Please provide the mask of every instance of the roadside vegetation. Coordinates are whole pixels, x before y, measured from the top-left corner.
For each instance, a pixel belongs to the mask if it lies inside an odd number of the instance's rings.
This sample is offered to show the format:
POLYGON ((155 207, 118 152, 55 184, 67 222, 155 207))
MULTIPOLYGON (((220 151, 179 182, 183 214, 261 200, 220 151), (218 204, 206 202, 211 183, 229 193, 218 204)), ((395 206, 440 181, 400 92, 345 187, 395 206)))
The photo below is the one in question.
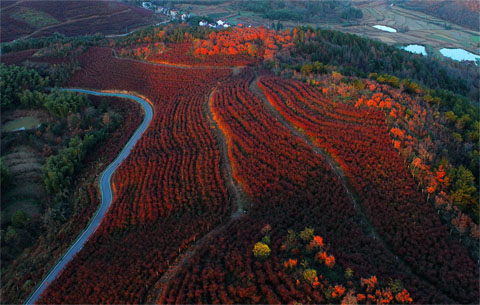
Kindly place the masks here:
POLYGON ((72 63, 58 65, 43 65, 35 69, 13 65, 0 64, 0 80, 2 123, 29 115, 39 120, 41 125, 23 131, 3 132, 1 138, 2 154, 0 159, 2 194, 1 224, 0 237, 2 252, 2 302, 13 303, 23 302, 26 295, 57 258, 89 220, 99 201, 95 186, 95 175, 114 154, 104 153, 117 151, 139 123, 141 112, 136 107, 118 99, 89 98, 85 95, 50 88, 58 84, 66 84, 70 76, 72 63), (127 128, 124 135, 120 135, 113 141, 107 138, 123 128, 127 128), (130 118, 131 122, 125 123, 126 118, 130 118))

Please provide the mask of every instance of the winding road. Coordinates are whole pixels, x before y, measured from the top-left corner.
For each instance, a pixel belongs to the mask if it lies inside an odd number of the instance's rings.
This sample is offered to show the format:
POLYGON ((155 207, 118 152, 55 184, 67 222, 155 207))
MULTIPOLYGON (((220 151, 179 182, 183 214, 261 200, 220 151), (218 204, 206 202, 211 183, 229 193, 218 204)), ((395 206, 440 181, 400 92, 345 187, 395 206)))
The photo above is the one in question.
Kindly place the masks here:
POLYGON ((113 196, 111 185, 111 179, 115 171, 126 157, 127 157, 134 146, 147 128, 153 116, 153 108, 151 104, 145 100, 134 95, 118 93, 101 92, 81 89, 60 89, 62 90, 83 93, 100 96, 110 96, 130 99, 139 103, 143 108, 145 112, 145 116, 141 124, 116 158, 102 173, 100 177, 99 184, 101 195, 101 203, 95 214, 84 230, 64 254, 50 270, 24 304, 34 304, 39 298, 50 283, 61 273, 63 269, 83 247, 85 243, 96 230, 102 221, 112 202, 113 196))

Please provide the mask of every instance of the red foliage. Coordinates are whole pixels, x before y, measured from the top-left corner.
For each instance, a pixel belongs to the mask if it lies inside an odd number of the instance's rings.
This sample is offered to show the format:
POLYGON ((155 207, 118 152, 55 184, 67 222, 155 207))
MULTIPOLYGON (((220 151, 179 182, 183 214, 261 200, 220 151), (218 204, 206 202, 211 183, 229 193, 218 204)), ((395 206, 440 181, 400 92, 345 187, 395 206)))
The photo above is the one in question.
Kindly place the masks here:
POLYGON ((368 217, 379 234, 387 243, 406 263, 410 265, 416 274, 436 286, 438 290, 455 299, 464 302, 472 302, 478 298, 478 269, 464 248, 457 241, 450 238, 448 230, 441 223, 433 206, 427 203, 425 198, 417 189, 416 184, 400 156, 393 148, 385 121, 385 113, 377 110, 356 108, 348 105, 334 102, 326 98, 318 91, 300 82, 270 77, 262 77, 259 82, 271 102, 282 115, 312 138, 316 144, 327 150, 342 165, 350 182, 356 190, 368 217), (442 269, 431 265, 432 260, 441 263, 442 269), (454 281, 459 285, 450 285, 454 281))
POLYGON ((199 55, 228 55, 232 56, 242 54, 261 59, 272 59, 279 48, 288 49, 294 47, 289 30, 283 32, 271 30, 261 27, 235 27, 234 29, 226 31, 212 32, 207 39, 196 42, 194 46, 194 54, 199 55))
MULTIPOLYGON (((353 268, 357 276, 368 276, 374 273, 389 278, 399 278, 408 284, 409 291, 416 290, 415 300, 426 302, 432 300, 436 303, 449 301, 431 286, 406 270, 394 259, 378 240, 367 237, 359 226, 355 211, 339 179, 334 174, 320 155, 314 153, 310 147, 298 138, 267 112, 261 101, 248 90, 248 85, 253 79, 253 73, 248 69, 218 86, 211 101, 215 120, 227 138, 229 154, 235 180, 240 183, 247 194, 251 204, 247 215, 232 222, 198 248, 192 256, 188 265, 161 287, 163 291, 158 303, 274 303, 290 303, 294 301, 305 303, 327 303, 322 291, 300 281, 296 281, 286 273, 285 262, 290 266, 289 257, 282 256, 282 238, 290 228, 297 230, 310 226, 329 242, 329 251, 336 260, 338 265, 353 268), (259 233, 266 224, 270 225, 271 253, 268 259, 261 261, 254 258, 251 248, 263 237, 259 233), (207 289, 214 284, 217 291, 207 289)), ((318 287, 322 282, 319 277, 314 283, 318 287)), ((294 248, 292 254, 298 253, 300 249, 294 248)))
POLYGON ((192 50, 192 43, 182 43, 178 44, 168 44, 168 49, 160 54, 153 54, 146 59, 156 63, 171 63, 189 66, 240 66, 251 65, 255 63, 255 59, 247 55, 237 54, 209 54, 208 49, 202 49, 192 50), (206 55, 204 56, 197 56, 199 55, 206 55))
POLYGON ((198 238, 219 224, 230 211, 228 196, 220 172, 220 153, 203 112, 207 94, 215 83, 229 74, 229 70, 183 69, 162 67, 114 58, 109 49, 92 48, 79 58, 83 69, 73 77, 71 86, 109 90, 125 90, 135 92, 148 98, 155 107, 154 117, 150 126, 114 175, 115 197, 111 207, 96 233, 86 244, 82 250, 45 292, 39 303, 140 303, 145 302, 147 292, 178 256, 198 238))

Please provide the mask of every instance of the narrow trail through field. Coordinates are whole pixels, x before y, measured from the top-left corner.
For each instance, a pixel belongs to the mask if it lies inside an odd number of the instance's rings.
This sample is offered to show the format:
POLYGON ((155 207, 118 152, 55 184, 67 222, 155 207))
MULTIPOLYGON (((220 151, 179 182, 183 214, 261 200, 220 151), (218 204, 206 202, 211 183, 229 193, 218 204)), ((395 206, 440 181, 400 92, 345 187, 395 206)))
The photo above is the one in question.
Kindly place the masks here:
POLYGON ((231 161, 228 154, 228 149, 227 140, 225 136, 214 119, 211 109, 212 99, 216 89, 215 88, 209 93, 206 105, 205 114, 209 121, 214 127, 214 133, 220 147, 223 163, 222 169, 222 174, 225 180, 230 199, 233 204, 233 211, 229 219, 206 234, 194 243, 190 248, 177 258, 177 259, 163 275, 155 285, 154 291, 147 300, 148 303, 158 303, 158 299, 166 292, 163 288, 169 280, 175 277, 181 269, 189 263, 192 256, 196 251, 206 244, 231 223, 245 215, 244 209, 247 198, 240 186, 233 177, 232 170, 231 161))
MULTIPOLYGON (((250 91, 256 95, 263 103, 267 111, 271 114, 291 132, 295 136, 303 140, 317 154, 321 155, 335 174, 339 179, 358 216, 360 217, 360 223, 362 228, 367 235, 374 239, 379 240, 387 252, 394 257, 400 266, 411 274, 415 275, 436 289, 436 286, 427 279, 413 271, 413 269, 402 259, 397 256, 384 240, 376 231, 372 224, 369 221, 363 209, 356 198, 359 198, 355 191, 348 182, 344 171, 338 163, 334 161, 332 157, 325 151, 321 148, 313 144, 311 140, 304 134, 295 128, 294 124, 285 119, 270 102, 262 90, 257 83, 259 77, 257 72, 256 76, 249 86, 250 91)), ((452 303, 459 303, 448 296, 437 290, 441 294, 452 303)))
POLYGON ((17 1, 10 5, 4 7, 0 7, 2 11, 6 11, 5 10, 10 8, 13 7, 14 7, 26 1, 27 0, 19 0, 21 1, 17 1))
POLYGON ((113 13, 109 15, 96 15, 80 18, 74 19, 70 19, 63 22, 40 28, 29 34, 19 38, 19 40, 24 40, 33 36, 38 33, 48 29, 51 28, 73 23, 80 21, 89 20, 97 18, 108 18, 118 14, 127 13, 131 11, 131 9, 126 9, 121 11, 113 13))
POLYGON ((157 66, 169 67, 181 69, 197 69, 201 70, 210 69, 233 69, 234 71, 237 69, 243 68, 245 66, 220 66, 198 65, 199 66, 191 65, 180 64, 170 63, 164 63, 154 62, 143 60, 118 56, 116 50, 113 48, 111 48, 114 56, 116 59, 135 62, 157 66))

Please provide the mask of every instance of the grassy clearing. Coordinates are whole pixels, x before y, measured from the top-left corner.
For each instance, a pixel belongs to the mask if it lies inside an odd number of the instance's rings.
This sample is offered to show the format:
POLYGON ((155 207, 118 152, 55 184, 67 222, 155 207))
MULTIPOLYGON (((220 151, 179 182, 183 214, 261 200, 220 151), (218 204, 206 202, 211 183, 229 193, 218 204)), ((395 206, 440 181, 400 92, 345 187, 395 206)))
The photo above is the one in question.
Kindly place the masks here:
POLYGON ((231 24, 246 23, 244 19, 246 18, 250 18, 254 16, 258 16, 253 12, 245 11, 239 11, 241 15, 237 15, 228 19, 227 18, 227 22, 231 23, 231 24))
POLYGON ((59 21, 53 17, 48 14, 31 8, 23 7, 19 7, 11 14, 11 18, 12 18, 18 21, 24 22, 36 28, 40 28, 51 25, 59 23, 59 21))
POLYGON ((384 19, 384 17, 378 14, 375 10, 371 8, 367 8, 367 11, 378 21, 380 21, 384 19))
POLYGON ((23 128, 25 129, 29 129, 36 128, 41 123, 39 119, 32 117, 28 116, 30 117, 22 117, 8 122, 2 127, 2 131, 4 132, 8 132, 18 130, 23 128))
POLYGON ((214 13, 207 15, 210 17, 214 19, 216 19, 223 18, 223 17, 231 15, 231 13, 227 12, 222 12, 220 13, 214 13))
POLYGON ((40 152, 27 145, 18 145, 2 157, 11 174, 13 179, 13 184, 2 195, 2 213, 9 217, 19 210, 22 210, 30 216, 39 214, 41 209, 41 204, 45 199, 45 189, 41 180, 43 164, 42 158, 40 152))
POLYGON ((471 35, 471 37, 470 37, 472 42, 475 43, 480 43, 480 36, 475 35, 471 35))
POLYGON ((444 36, 439 35, 435 34, 431 34, 430 36, 429 34, 429 37, 435 39, 443 41, 452 43, 456 43, 457 42, 444 36))

